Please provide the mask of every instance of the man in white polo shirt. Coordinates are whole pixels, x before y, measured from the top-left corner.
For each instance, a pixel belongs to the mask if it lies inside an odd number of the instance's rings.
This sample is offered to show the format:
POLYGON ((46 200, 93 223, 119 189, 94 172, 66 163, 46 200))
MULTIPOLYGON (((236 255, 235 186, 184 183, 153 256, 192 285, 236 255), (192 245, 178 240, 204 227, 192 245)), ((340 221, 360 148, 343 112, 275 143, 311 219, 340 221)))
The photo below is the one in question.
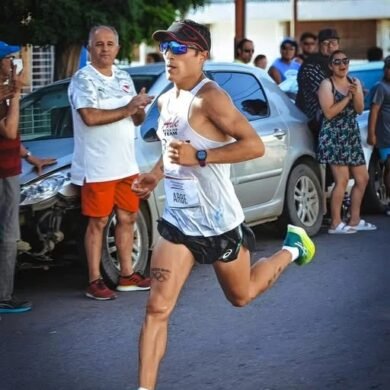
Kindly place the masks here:
POLYGON ((93 299, 104 300, 116 298, 116 294, 106 286, 100 274, 100 264, 104 229, 114 208, 117 216, 116 241, 121 268, 121 274, 117 290, 123 291, 146 290, 150 288, 150 280, 133 271, 132 264, 133 229, 139 207, 138 197, 131 191, 131 186, 139 171, 135 157, 134 144, 134 126, 143 122, 145 115, 144 108, 153 100, 143 90, 137 95, 131 78, 128 73, 119 69, 113 65, 119 50, 119 41, 117 31, 111 26, 95 26, 90 30, 88 47, 91 63, 77 72, 72 78, 69 88, 69 97, 72 108, 75 146, 71 172, 73 183, 82 186, 81 195, 82 211, 89 219, 85 240, 85 246, 89 269, 89 285, 86 291, 86 296, 93 299))

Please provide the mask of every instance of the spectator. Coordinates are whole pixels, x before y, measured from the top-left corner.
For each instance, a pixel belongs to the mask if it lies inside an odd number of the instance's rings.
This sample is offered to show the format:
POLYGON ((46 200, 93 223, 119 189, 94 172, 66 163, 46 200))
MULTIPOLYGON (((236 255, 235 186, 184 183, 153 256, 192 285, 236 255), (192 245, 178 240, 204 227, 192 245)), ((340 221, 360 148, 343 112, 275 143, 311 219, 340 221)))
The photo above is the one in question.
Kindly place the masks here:
MULTIPOLYGON (((381 82, 376 87, 372 100, 369 118, 367 143, 375 146, 378 148, 380 159, 385 165, 384 180, 386 188, 387 196, 390 196, 390 56, 387 56, 384 61, 384 76, 381 82)), ((390 216, 390 209, 388 208, 385 213, 390 216)))
POLYGON ((283 81, 290 77, 296 78, 300 64, 294 60, 297 54, 298 44, 294 39, 290 38, 285 38, 282 42, 280 46, 280 51, 281 57, 275 60, 268 71, 269 74, 278 85, 283 81))
POLYGON ((265 70, 267 67, 267 59, 266 55, 262 54, 260 54, 256 56, 254 60, 254 66, 261 68, 265 70))
POLYGON ((163 62, 164 60, 161 54, 162 53, 155 52, 151 52, 146 55, 146 63, 148 64, 160 62, 163 62))
POLYGON ((301 34, 299 42, 300 48, 300 55, 299 53, 296 59, 296 60, 301 63, 310 55, 316 52, 317 52, 317 37, 314 33, 310 32, 305 32, 301 34))
POLYGON ((319 52, 311 55, 306 59, 299 69, 297 78, 298 84, 298 91, 296 100, 296 104, 307 116, 309 120, 308 124, 314 135, 317 136, 320 128, 319 118, 320 109, 317 92, 320 84, 324 79, 330 77, 329 57, 333 52, 339 49, 339 35, 335 29, 327 28, 320 31, 318 35, 319 47, 319 52))
POLYGON ((349 60, 344 51, 336 50, 329 56, 329 67, 332 75, 321 82, 318 93, 320 105, 324 116, 320 130, 318 148, 318 158, 320 163, 330 165, 335 184, 331 196, 331 223, 328 234, 350 234, 358 231, 375 230, 376 226, 360 218, 360 207, 368 180, 368 174, 361 142, 359 126, 356 117, 364 110, 363 93, 360 80, 348 78, 349 60), (351 194, 350 218, 347 225, 342 219, 341 214, 342 203, 350 175, 355 179, 351 194))
POLYGON ((367 54, 366 54, 368 62, 378 61, 382 61, 383 59, 383 52, 382 48, 374 46, 375 47, 371 47, 367 50, 367 54))
POLYGON ((12 64, 15 54, 20 51, 20 46, 12 46, 0 41, 0 83, 1 87, 0 92, 0 222, 0 313, 19 313, 31 310, 32 304, 27 301, 17 299, 14 295, 14 280, 17 252, 17 242, 20 236, 19 225, 19 212, 20 194, 19 175, 21 171, 21 157, 36 167, 39 171, 46 165, 55 163, 54 159, 40 159, 34 156, 24 148, 20 141, 19 128, 19 105, 23 76, 23 72, 16 74, 16 66, 12 64), (8 104, 5 99, 10 99, 8 104))
POLYGON ((90 55, 91 63, 77 72, 72 78, 69 88, 69 96, 71 104, 74 127, 75 146, 71 172, 73 183, 82 186, 81 193, 82 213, 89 217, 85 238, 85 246, 89 269, 89 285, 86 291, 86 297, 98 300, 107 300, 116 298, 116 294, 106 286, 100 275, 100 264, 102 248, 103 232, 111 212, 115 209, 117 223, 115 235, 120 264, 120 276, 117 290, 123 291, 146 290, 150 288, 150 280, 133 271, 132 264, 133 230, 139 206, 138 197, 132 192, 131 187, 139 172, 134 149, 134 126, 143 122, 145 114, 144 109, 153 99, 142 90, 137 96, 132 80, 127 72, 121 70, 113 65, 119 49, 118 34, 112 26, 95 26, 90 31, 88 48, 90 55))
POLYGON ((249 64, 250 63, 253 56, 254 50, 254 46, 253 41, 250 40, 246 38, 243 38, 243 39, 239 41, 236 47, 235 60, 234 62, 249 64))

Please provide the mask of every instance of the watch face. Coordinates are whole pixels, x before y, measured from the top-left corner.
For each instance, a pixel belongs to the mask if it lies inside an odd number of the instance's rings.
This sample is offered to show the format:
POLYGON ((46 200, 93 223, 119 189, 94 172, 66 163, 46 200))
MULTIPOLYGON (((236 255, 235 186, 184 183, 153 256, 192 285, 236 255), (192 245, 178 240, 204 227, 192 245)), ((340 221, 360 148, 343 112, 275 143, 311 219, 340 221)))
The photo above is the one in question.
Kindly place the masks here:
POLYGON ((197 151, 197 159, 202 161, 206 159, 207 155, 207 152, 204 150, 201 150, 197 151))

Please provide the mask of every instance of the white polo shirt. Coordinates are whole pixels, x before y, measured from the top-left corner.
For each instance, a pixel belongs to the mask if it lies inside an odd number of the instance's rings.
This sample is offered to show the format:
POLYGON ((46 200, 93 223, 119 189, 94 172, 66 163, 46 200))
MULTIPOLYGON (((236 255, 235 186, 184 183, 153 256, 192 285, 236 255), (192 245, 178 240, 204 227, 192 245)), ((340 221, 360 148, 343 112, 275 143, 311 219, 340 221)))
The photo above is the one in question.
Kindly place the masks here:
POLYGON ((71 179, 74 184, 81 185, 85 182, 101 182, 119 179, 139 173, 138 165, 135 158, 134 142, 135 134, 135 128, 131 117, 109 124, 96 126, 86 126, 77 110, 82 108, 113 109, 125 106, 136 94, 135 88, 130 75, 114 66, 112 68, 112 76, 108 77, 100 73, 90 64, 76 72, 72 78, 68 92, 72 112, 74 131, 74 151, 71 169, 71 179))

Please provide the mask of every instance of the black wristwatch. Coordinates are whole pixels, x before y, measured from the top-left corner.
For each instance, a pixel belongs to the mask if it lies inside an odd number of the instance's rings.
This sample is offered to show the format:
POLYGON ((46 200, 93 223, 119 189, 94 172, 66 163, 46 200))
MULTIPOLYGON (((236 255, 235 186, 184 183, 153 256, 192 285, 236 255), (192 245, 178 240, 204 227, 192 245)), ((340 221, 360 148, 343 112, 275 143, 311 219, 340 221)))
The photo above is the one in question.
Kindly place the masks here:
POLYGON ((198 150, 196 153, 196 157, 201 167, 205 167, 206 166, 207 152, 206 150, 198 150))

